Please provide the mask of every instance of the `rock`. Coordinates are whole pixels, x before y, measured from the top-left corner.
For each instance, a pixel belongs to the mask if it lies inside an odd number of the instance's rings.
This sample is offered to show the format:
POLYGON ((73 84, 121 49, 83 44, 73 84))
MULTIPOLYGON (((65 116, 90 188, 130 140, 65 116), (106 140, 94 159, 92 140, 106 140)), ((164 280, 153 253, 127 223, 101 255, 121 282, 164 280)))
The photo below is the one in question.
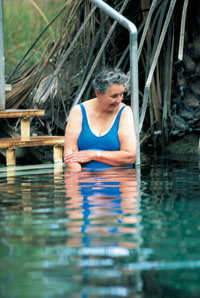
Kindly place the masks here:
POLYGON ((177 115, 170 115, 171 124, 172 130, 186 131, 185 130, 187 129, 187 125, 186 121, 179 116, 177 115))
POLYGON ((190 81, 189 84, 189 85, 194 93, 198 95, 199 97, 200 95, 200 76, 196 75, 198 76, 193 76, 190 81))
POLYGON ((200 76, 200 63, 198 63, 196 68, 195 72, 197 76, 200 76))
POLYGON ((200 55, 200 36, 196 36, 193 41, 193 54, 197 57, 199 57, 200 55))
POLYGON ((197 120, 193 120, 191 124, 190 122, 190 126, 192 130, 199 131, 200 129, 200 119, 195 119, 197 120))
POLYGON ((198 110, 195 110, 194 115, 194 119, 200 119, 200 109, 196 109, 198 110))
POLYGON ((194 72, 196 68, 196 64, 192 58, 187 54, 185 53, 183 57, 183 62, 185 71, 188 72, 194 72))
POLYGON ((193 133, 189 133, 180 138, 178 138, 169 144, 166 148, 167 153, 170 154, 175 154, 187 156, 193 160, 194 162, 194 156, 196 156, 198 160, 198 149, 199 137, 197 134, 193 133))
POLYGON ((177 83, 179 87, 184 86, 187 84, 186 81, 186 80, 183 74, 179 69, 177 72, 177 83))
POLYGON ((182 118, 185 120, 189 120, 193 119, 194 115, 194 113, 192 109, 183 103, 180 103, 177 107, 177 114, 182 118))
POLYGON ((188 106, 189 107, 193 108, 197 108, 200 107, 200 102, 198 98, 190 88, 185 88, 183 92, 184 93, 184 97, 183 100, 184 104, 188 106))

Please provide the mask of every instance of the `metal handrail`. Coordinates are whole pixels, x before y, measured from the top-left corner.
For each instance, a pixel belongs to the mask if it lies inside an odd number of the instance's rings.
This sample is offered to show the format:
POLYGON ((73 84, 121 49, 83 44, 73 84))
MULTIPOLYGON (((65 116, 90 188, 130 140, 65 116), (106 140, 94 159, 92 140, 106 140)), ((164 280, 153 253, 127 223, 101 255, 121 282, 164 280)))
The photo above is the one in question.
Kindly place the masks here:
POLYGON ((140 165, 140 146, 139 123, 139 109, 138 86, 138 56, 137 33, 137 29, 135 25, 122 15, 103 1, 101 0, 89 0, 92 2, 107 14, 113 18, 124 27, 129 30, 130 36, 130 75, 131 97, 131 106, 133 111, 135 124, 135 128, 137 140, 137 148, 136 165, 140 165))

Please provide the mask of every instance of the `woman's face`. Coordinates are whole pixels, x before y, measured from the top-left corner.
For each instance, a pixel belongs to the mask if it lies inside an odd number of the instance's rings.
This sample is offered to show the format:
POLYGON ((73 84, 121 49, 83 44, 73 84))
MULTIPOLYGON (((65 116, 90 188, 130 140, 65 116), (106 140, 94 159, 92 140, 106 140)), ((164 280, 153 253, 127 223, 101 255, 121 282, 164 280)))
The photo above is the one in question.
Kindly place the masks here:
POLYGON ((123 99, 124 91, 124 85, 122 84, 114 84, 110 86, 104 94, 102 94, 97 91, 96 90, 96 95, 100 102, 100 103, 104 108, 105 109, 109 111, 117 110, 119 106, 123 99))

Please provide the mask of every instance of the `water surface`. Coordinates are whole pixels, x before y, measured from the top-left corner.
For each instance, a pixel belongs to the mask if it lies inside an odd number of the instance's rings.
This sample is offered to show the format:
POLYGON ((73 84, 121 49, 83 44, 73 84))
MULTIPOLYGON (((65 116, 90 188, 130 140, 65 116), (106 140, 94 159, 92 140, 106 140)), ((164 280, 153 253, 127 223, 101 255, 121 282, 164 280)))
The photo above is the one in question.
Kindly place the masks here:
POLYGON ((18 167, 14 170, 0 168, 0 298, 18 297, 23 298, 48 297, 151 297, 200 297, 200 173, 197 161, 183 161, 151 157, 144 162, 139 169, 119 169, 102 172, 83 172, 70 175, 62 165, 52 166, 18 167))

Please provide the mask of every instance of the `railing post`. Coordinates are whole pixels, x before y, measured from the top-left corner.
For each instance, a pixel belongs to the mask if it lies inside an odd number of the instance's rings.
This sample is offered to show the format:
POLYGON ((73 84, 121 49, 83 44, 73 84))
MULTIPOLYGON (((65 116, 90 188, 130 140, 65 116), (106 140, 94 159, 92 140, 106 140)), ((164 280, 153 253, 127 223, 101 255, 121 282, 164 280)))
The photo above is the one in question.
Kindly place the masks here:
POLYGON ((3 8, 3 0, 0 0, 0 110, 4 110, 5 108, 5 72, 4 55, 4 31, 3 8))
POLYGON ((130 74, 131 96, 131 106, 133 111, 134 117, 136 134, 137 138, 137 148, 136 165, 140 165, 140 145, 139 124, 139 107, 138 86, 138 56, 137 35, 137 29, 134 24, 103 1, 101 0, 89 0, 92 2, 106 13, 113 18, 124 27, 129 30, 130 36, 130 74))

